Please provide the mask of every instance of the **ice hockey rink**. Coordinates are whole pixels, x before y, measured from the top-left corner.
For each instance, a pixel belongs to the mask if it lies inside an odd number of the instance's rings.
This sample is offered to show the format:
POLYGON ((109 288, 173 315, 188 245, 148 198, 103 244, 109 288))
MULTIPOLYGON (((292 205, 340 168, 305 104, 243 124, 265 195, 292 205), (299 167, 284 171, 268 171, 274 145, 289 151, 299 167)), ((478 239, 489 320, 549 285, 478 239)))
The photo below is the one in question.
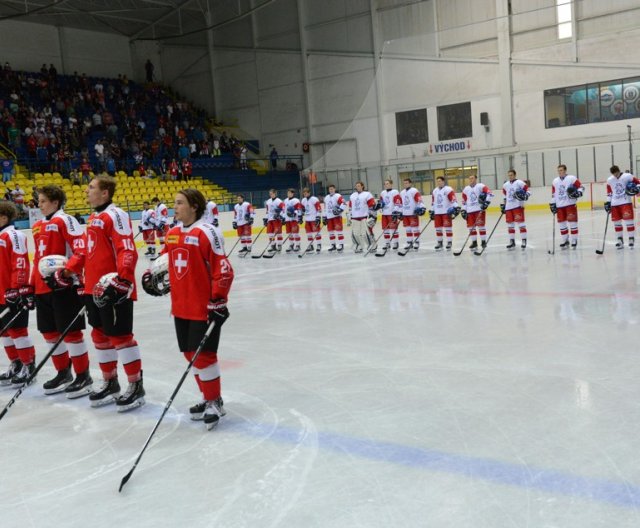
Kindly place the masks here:
MULTIPOLYGON (((122 494, 117 488, 147 438, 187 364, 178 352, 167 300, 139 294, 134 328, 142 349, 147 405, 131 413, 117 414, 112 406, 93 410, 86 399, 71 401, 42 395, 41 385, 53 372, 48 364, 0 423, 0 510, 2 527, 307 527, 569 528, 600 527, 636 527, 640 525, 640 459, 636 454, 640 429, 640 391, 637 343, 640 299, 637 280, 640 249, 616 251, 611 224, 604 256, 594 254, 603 239, 605 213, 582 211, 580 248, 551 254, 551 214, 533 213, 528 216, 529 248, 507 252, 504 219, 484 255, 435 253, 432 228, 425 233, 421 250, 403 258, 389 252, 384 258, 351 254, 295 256, 278 253, 272 260, 231 257, 237 275, 230 299, 231 317, 224 327, 220 351, 226 416, 216 430, 206 433, 202 423, 189 421, 188 407, 200 398, 192 379, 188 379, 122 494)), ((459 218, 455 223, 454 249, 459 249, 465 235, 459 218)), ((32 321, 31 328, 40 358, 47 351, 32 321)), ((3 388, 2 402, 8 401, 15 391, 3 388)), ((92 366, 94 381, 100 376, 95 361, 92 366)), ((137 271, 145 270, 145 258, 141 256, 137 271)), ((499 216, 492 214, 487 221, 490 228, 499 216)))

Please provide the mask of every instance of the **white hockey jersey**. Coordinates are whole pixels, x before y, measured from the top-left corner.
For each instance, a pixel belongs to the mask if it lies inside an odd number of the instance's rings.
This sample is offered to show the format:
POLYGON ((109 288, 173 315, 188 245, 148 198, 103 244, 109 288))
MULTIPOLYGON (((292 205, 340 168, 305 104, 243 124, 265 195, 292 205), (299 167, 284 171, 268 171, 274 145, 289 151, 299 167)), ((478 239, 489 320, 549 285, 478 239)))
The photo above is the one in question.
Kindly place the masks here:
POLYGON ((479 195, 483 193, 486 194, 485 203, 490 203, 492 197, 494 196, 489 188, 485 185, 477 181, 474 186, 468 185, 462 190, 462 208, 468 213, 478 212, 478 211, 482 210, 481 205, 478 199, 479 195))
POLYGON ((607 194, 612 206, 623 205, 623 204, 632 203, 632 196, 627 195, 625 191, 628 183, 632 182, 640 185, 640 180, 636 177, 629 173, 625 172, 620 174, 617 179, 613 174, 607 180, 607 194))
POLYGON ((325 209, 325 214, 328 219, 335 218, 342 215, 342 212, 346 209, 346 205, 342 196, 338 192, 333 194, 327 194, 324 199, 325 209), (341 209, 340 210, 340 214, 334 214, 334 210, 337 208, 341 209))
POLYGON ((380 199, 383 205, 382 209, 381 214, 387 216, 391 215, 402 210, 402 199, 399 192, 395 189, 388 190, 384 189, 380 194, 380 199))
POLYGON ((277 198, 270 198, 265 202, 267 220, 271 221, 274 220, 277 215, 280 219, 284 219, 284 203, 281 199, 276 197, 277 198))
POLYGON ((241 204, 236 204, 234 207, 234 220, 238 226, 242 226, 248 224, 250 219, 255 217, 255 212, 251 204, 245 201, 241 204))
POLYGON ((402 202, 402 210, 403 216, 416 216, 415 209, 419 206, 425 208, 422 197, 419 191, 415 187, 411 187, 408 189, 403 189, 400 193, 401 198, 402 202))
POLYGON ((150 208, 151 209, 143 210, 141 214, 140 226, 144 232, 150 230, 155 229, 155 210, 150 208))
POLYGON ((561 208, 576 204, 578 199, 573 199, 568 196, 567 191, 569 187, 573 187, 584 192, 584 188, 576 176, 572 175, 565 175, 564 178, 558 177, 555 178, 552 183, 552 194, 551 203, 555 203, 557 208, 561 208))
POLYGON ((370 192, 366 191, 359 192, 355 191, 350 197, 349 206, 352 219, 364 218, 368 216, 369 212, 375 205, 375 200, 370 192))
POLYGON ((310 196, 309 198, 302 198, 301 204, 304 210, 304 220, 308 222, 314 222, 321 213, 321 204, 318 198, 314 196, 310 196))
POLYGON ((505 210, 517 209, 524 206, 524 201, 518 200, 515 197, 515 192, 518 190, 523 190, 529 194, 528 186, 521 180, 516 179, 512 182, 507 180, 503 185, 503 193, 505 197, 506 201, 505 206, 505 210))
POLYGON ((284 213, 285 221, 290 222, 297 221, 299 217, 303 214, 303 208, 301 203, 298 198, 294 197, 295 198, 286 198, 283 203, 284 203, 284 213))
POLYGON ((432 192, 432 199, 431 210, 436 214, 446 214, 450 207, 458 207, 456 196, 454 191, 450 186, 446 185, 441 188, 436 187, 432 192))
POLYGON ((213 224, 214 220, 218 219, 218 214, 219 214, 217 205, 214 201, 209 201, 206 206, 206 209, 202 219, 205 223, 213 224))

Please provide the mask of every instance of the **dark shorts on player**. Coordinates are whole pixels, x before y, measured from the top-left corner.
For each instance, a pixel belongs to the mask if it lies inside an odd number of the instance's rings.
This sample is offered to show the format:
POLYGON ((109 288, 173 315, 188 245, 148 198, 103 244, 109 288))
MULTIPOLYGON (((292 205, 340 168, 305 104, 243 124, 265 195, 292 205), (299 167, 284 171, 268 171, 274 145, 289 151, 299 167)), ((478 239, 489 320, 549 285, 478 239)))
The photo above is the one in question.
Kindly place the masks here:
MULTIPOLYGON (((24 328, 28 327, 29 316, 29 312, 24 309, 16 319, 7 329, 17 329, 24 328)), ((12 318, 16 316, 16 309, 12 308, 11 309, 6 316, 0 318, 0 331, 10 322, 12 318)), ((7 305, 0 305, 0 314, 7 308, 7 305)))
POLYGON ((132 334, 133 318, 133 301, 128 299, 117 305, 110 305, 100 308, 95 305, 92 296, 86 294, 85 301, 87 309, 87 316, 89 324, 94 328, 100 328, 105 335, 110 336, 123 336, 132 334))
MULTIPOLYGON (((174 321, 179 348, 181 352, 196 351, 208 327, 207 321, 198 321, 179 318, 175 316, 174 321)), ((205 343, 203 350, 208 351, 217 351, 220 338, 220 326, 217 324, 213 331, 205 343)))
MULTIPOLYGON (((76 288, 70 288, 64 290, 36 295, 36 317, 38 330, 42 333, 62 332, 66 330, 83 306, 83 301, 77 293, 76 288)), ((79 317, 68 331, 76 331, 85 329, 85 321, 84 317, 79 317)))

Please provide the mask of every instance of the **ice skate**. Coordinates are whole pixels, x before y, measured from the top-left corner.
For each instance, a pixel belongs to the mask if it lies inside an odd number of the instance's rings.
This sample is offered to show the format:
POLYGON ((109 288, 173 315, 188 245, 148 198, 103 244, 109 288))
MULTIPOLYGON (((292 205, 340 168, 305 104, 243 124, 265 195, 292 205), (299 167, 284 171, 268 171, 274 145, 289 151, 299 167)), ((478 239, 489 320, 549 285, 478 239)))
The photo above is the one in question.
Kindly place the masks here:
POLYGON ((218 400, 209 401, 205 402, 205 408, 203 416, 203 420, 207 429, 210 430, 217 426, 221 417, 223 417, 226 413, 223 407, 223 402, 221 398, 216 399, 218 400))
POLYGON ((92 391, 92 385, 93 381, 90 375, 89 368, 87 370, 77 375, 75 380, 64 389, 67 399, 74 399, 89 395, 92 391))
POLYGON ((94 391, 89 394, 90 406, 95 408, 104 406, 115 402, 117 397, 120 395, 120 386, 117 377, 108 380, 104 380, 102 385, 98 391, 94 391))
POLYGON ((452 249, 452 242, 450 241, 448 241, 446 245, 446 250, 448 251, 452 249))
POLYGON ((138 381, 130 382, 128 387, 125 393, 116 399, 117 412, 125 412, 139 407, 145 404, 144 398, 145 394, 142 377, 138 381))
POLYGON ((629 237, 628 245, 630 249, 634 247, 634 237, 629 237))
POLYGON ((47 395, 51 395, 62 392, 73 382, 73 376, 69 367, 58 371, 55 377, 47 381, 43 384, 44 394, 47 395))
POLYGON ((317 244, 316 247, 316 253, 320 253, 321 251, 321 244, 317 244))
POLYGON ((6 372, 0 374, 0 385, 6 386, 11 384, 11 379, 19 373, 22 368, 22 362, 17 359, 11 362, 6 372))
POLYGON ((337 251, 339 253, 341 253, 344 249, 344 248, 343 244, 338 244, 337 251))
POLYGON ((516 247, 515 240, 512 239, 506 247, 506 249, 511 250, 515 248, 516 247))
POLYGON ((526 249, 527 245, 527 239, 522 239, 521 244, 521 249, 526 249))
POLYGON ((619 236, 618 241, 616 244, 616 248, 619 249, 623 249, 624 247, 624 242, 622 237, 620 237, 619 236))
POLYGON ((335 244, 331 244, 330 248, 328 250, 329 252, 333 252, 337 250, 337 248, 335 244))
POLYGON ((477 241, 474 240, 471 244, 469 248, 470 250, 474 250, 477 249, 478 246, 477 241))
POLYGON ((21 387, 26 385, 30 385, 36 380, 36 376, 31 377, 35 371, 35 363, 33 362, 29 364, 23 364, 19 372, 11 378, 11 385, 15 387, 21 387))
POLYGON ((438 241, 435 247, 434 248, 435 251, 439 251, 443 250, 443 245, 442 241, 438 241))
POLYGON ((563 250, 564 250, 568 249, 570 244, 568 239, 566 241, 560 244, 559 247, 563 250))

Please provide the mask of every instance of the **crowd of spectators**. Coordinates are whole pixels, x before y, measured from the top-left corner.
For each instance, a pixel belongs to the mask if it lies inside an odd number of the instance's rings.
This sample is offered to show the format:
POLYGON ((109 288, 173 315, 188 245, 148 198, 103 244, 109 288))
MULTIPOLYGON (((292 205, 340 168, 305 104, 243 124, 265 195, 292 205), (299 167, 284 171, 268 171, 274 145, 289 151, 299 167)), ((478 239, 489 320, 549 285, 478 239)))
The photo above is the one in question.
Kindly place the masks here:
POLYGON ((237 168, 246 168, 247 146, 225 132, 218 136, 209 132, 204 112, 155 83, 140 84, 130 81, 126 75, 118 75, 117 79, 89 77, 85 74, 59 75, 54 66, 43 64, 39 72, 14 71, 8 62, 0 70, 0 141, 16 152, 20 161, 36 172, 60 172, 65 177, 86 181, 89 172, 105 171, 112 174, 121 169, 130 174, 137 169, 142 176, 156 176, 175 179, 189 177, 191 160, 229 155, 237 168))

